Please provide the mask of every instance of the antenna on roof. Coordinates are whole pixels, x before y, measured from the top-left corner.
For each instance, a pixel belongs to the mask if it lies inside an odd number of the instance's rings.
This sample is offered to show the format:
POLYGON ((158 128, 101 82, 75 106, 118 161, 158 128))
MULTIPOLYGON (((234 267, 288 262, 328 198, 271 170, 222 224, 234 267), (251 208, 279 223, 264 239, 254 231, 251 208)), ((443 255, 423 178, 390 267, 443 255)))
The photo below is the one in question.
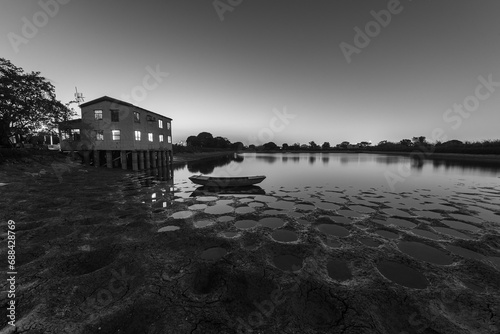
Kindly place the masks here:
POLYGON ((84 101, 83 93, 79 93, 77 89, 77 87, 75 87, 75 92, 74 97, 75 95, 75 100, 78 104, 79 106, 81 102, 85 102, 84 101))

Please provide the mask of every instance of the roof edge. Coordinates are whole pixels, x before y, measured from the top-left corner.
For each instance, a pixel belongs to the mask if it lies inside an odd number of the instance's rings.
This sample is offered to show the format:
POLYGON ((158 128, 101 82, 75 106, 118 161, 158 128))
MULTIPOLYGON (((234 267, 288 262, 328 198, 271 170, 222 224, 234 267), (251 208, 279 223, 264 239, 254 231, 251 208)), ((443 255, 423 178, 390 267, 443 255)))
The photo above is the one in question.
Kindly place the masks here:
POLYGON ((110 97, 105 95, 99 98, 83 103, 79 105, 80 108, 89 106, 93 104, 105 101, 107 101, 139 109, 159 116, 172 120, 172 118, 168 117, 152 111, 146 109, 121 100, 110 97))

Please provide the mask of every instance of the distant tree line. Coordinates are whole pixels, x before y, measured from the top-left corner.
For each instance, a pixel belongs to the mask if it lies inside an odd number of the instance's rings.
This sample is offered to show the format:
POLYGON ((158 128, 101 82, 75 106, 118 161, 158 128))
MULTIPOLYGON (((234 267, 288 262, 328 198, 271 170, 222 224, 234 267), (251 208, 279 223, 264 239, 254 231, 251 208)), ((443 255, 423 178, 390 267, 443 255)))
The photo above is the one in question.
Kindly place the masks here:
POLYGON ((357 143, 351 143, 347 141, 342 142, 333 146, 328 141, 320 145, 312 141, 306 144, 295 143, 291 144, 285 143, 280 146, 273 142, 268 142, 262 145, 257 145, 251 144, 246 146, 241 142, 232 143, 226 137, 215 137, 211 134, 207 132, 202 132, 197 135, 188 137, 185 145, 174 144, 174 152, 184 152, 217 151, 223 150, 240 151, 245 150, 259 152, 318 152, 353 151, 362 152, 366 151, 371 152, 412 152, 419 151, 427 153, 450 153, 473 154, 500 154, 500 140, 487 140, 472 142, 468 141, 464 142, 457 140, 451 140, 444 142, 431 143, 427 141, 425 136, 416 136, 411 138, 404 138, 397 142, 393 142, 386 140, 381 141, 374 145, 370 142, 364 141, 357 143))

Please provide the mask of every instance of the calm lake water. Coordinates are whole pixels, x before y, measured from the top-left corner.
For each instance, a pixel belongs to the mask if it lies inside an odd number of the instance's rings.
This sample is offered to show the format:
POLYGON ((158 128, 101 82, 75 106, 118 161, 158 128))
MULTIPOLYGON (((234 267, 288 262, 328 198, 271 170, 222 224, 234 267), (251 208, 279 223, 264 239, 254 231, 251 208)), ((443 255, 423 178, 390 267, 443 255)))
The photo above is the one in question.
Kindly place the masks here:
MULTIPOLYGON (((396 253, 400 260, 377 261, 377 268, 382 275, 395 283, 412 288, 425 288, 429 282, 416 266, 408 266, 405 259, 440 266, 452 265, 461 259, 473 259, 500 271, 500 243, 482 247, 478 241, 500 237, 500 167, 492 164, 438 160, 417 160, 404 156, 377 154, 328 153, 285 153, 281 154, 247 153, 235 157, 190 163, 175 170, 173 186, 169 195, 171 202, 186 203, 184 208, 170 215, 170 222, 190 221, 194 228, 216 229, 220 226, 226 226, 219 233, 222 238, 238 238, 244 233, 269 230, 268 241, 285 244, 297 244, 312 236, 320 239, 324 247, 340 250, 361 247, 384 252, 382 257, 393 257, 396 253), (251 191, 233 194, 202 191, 187 178, 194 174, 226 176, 265 175, 266 179, 251 191)), ((328 266, 330 278, 343 280, 351 278, 350 264, 339 259, 328 266), (338 272, 333 268, 338 265, 338 272)), ((293 271, 300 269, 303 258, 285 254, 274 258, 276 268, 293 271)), ((222 256, 223 250, 215 250, 214 254, 222 256)))

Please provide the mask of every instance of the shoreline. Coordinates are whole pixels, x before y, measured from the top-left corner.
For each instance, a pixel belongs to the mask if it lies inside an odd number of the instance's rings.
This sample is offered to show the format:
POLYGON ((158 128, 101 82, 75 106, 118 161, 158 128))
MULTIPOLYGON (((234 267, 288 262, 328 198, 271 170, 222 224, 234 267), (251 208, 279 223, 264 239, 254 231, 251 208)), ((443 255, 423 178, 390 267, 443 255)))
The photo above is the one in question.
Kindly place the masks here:
POLYGON ((409 156, 422 157, 429 160, 436 159, 461 160, 462 161, 474 161, 498 163, 500 166, 500 155, 496 154, 478 154, 456 153, 427 153, 419 151, 406 152, 402 151, 355 151, 351 150, 339 151, 324 151, 321 150, 317 151, 251 151, 253 152, 245 151, 241 153, 271 153, 269 154, 284 153, 338 153, 361 154, 379 154, 394 155, 409 156))

